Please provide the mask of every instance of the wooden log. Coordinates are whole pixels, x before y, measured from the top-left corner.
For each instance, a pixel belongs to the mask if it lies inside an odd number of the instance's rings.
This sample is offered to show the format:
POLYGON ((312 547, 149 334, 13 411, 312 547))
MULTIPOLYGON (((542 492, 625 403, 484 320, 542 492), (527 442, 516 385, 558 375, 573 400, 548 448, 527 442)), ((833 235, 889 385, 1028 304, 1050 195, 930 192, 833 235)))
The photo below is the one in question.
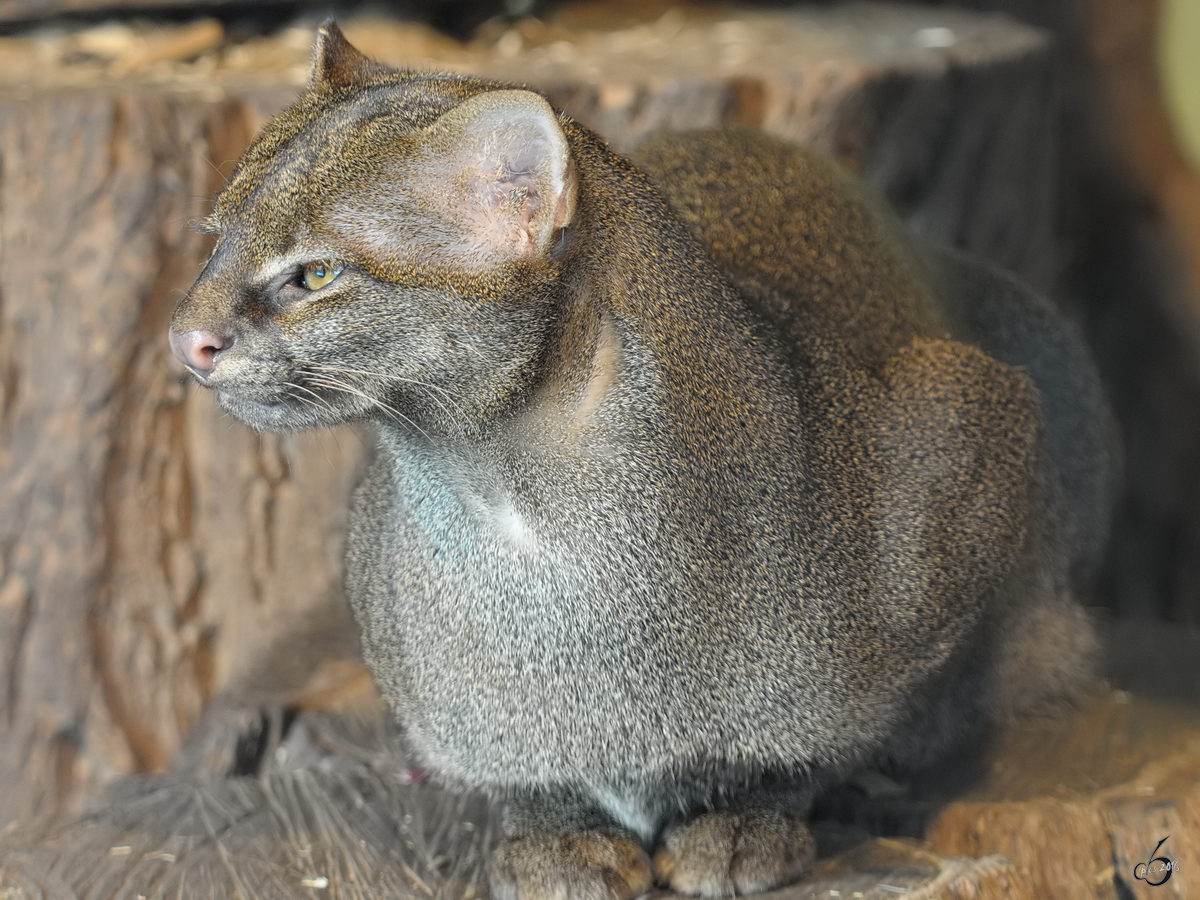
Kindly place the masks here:
MULTIPOLYGON (((221 415, 171 359, 163 336, 172 307, 205 258, 208 243, 187 230, 263 120, 290 100, 306 76, 311 34, 306 30, 186 55, 154 51, 155 33, 136 29, 136 42, 88 40, 84 31, 0 42, 0 634, 0 784, 0 826, 76 813, 119 775, 167 771, 192 726, 214 701, 303 703, 334 664, 357 653, 340 589, 340 551, 347 496, 365 451, 362 436, 350 430, 278 437, 254 435, 221 415)), ((754 13, 698 8, 645 20, 611 21, 593 5, 461 46, 421 28, 378 20, 347 21, 349 37, 384 60, 530 81, 623 148, 655 129, 753 123, 833 152, 887 190, 917 227, 992 255, 1037 279, 1046 267, 1051 218, 1042 189, 1053 164, 1053 132, 1043 124, 1050 79, 1043 34, 1002 20, 962 13, 855 6, 804 12, 754 13)), ((184 43, 176 30, 160 38, 176 49, 184 43)))
POLYGON ((940 811, 928 833, 929 848, 940 854, 977 856, 997 853, 1005 857, 1032 887, 1032 896, 1079 900, 1103 898, 1169 898, 1194 896, 1200 849, 1191 837, 1200 827, 1200 713, 1193 707, 1170 704, 1116 691, 1083 710, 1059 720, 1005 731, 991 749, 988 773, 978 786, 940 811), (1169 880, 1161 860, 1152 871, 1140 868, 1156 857, 1172 863, 1169 880), (1164 882, 1154 887, 1147 880, 1164 882))

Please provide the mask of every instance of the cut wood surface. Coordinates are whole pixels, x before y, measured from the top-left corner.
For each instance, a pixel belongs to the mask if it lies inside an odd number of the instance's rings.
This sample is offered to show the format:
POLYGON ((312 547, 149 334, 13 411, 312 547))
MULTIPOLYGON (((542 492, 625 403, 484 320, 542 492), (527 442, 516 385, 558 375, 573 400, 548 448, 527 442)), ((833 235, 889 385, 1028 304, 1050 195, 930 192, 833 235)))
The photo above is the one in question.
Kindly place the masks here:
MULTIPOLYGON (((989 773, 977 787, 942 810, 927 833, 929 848, 941 854, 974 856, 1000 853, 1028 877, 1034 897, 1092 900, 1096 898, 1167 898, 1196 896, 1196 880, 1200 867, 1200 726, 1200 710, 1116 691, 1064 720, 1004 732, 992 749, 989 773), (1179 866, 1159 887, 1148 884, 1139 866, 1154 855, 1179 866)), ((1157 881, 1163 874, 1149 873, 1157 881)))
MULTIPOLYGON (((912 225, 938 238, 975 250, 1045 286, 1053 274, 1054 89, 1046 34, 1006 19, 952 10, 863 3, 769 11, 645 2, 564 4, 549 21, 527 20, 464 45, 421 26, 380 18, 351 18, 342 23, 349 39, 371 56, 399 66, 461 71, 535 86, 624 151, 655 131, 733 124, 753 125, 829 152, 866 176, 892 200, 912 225)), ((0 38, 0 84, 23 90, 136 82, 211 100, 286 85, 299 89, 307 78, 313 34, 309 24, 240 43, 226 42, 216 19, 167 28, 110 23, 69 33, 50 32, 35 38, 0 38)))

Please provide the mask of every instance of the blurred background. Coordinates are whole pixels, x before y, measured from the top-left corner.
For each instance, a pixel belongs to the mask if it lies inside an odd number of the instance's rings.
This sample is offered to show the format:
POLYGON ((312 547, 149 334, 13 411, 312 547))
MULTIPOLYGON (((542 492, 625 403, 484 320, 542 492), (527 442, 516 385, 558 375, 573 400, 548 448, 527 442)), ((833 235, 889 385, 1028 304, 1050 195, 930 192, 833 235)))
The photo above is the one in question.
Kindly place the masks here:
MULTIPOLYGON (((306 714, 337 709, 381 716, 340 592, 346 500, 366 452, 366 437, 350 428, 312 435, 256 436, 220 414, 173 360, 164 340, 168 318, 211 246, 191 229, 257 130, 305 85, 314 27, 331 12, 361 50, 392 65, 464 71, 531 85, 624 151, 657 130, 752 125, 832 154, 882 192, 913 229, 1001 262, 1046 293, 1091 347, 1118 421, 1126 461, 1106 554, 1088 599, 1105 633, 1104 672, 1118 690, 1102 715, 1072 738, 1017 739, 1010 749, 1031 759, 1093 759, 1094 767, 998 790, 1008 800, 1060 789, 1081 792, 1077 811, 1108 823, 1096 858, 1143 851, 1101 795, 1184 747, 1200 773, 1192 711, 1200 707, 1200 51, 1198 0, 975 0, 917 5, 896 2, 710 3, 661 0, 437 0, 331 4, 320 0, 0 0, 0 838, 49 833, 131 774, 260 774, 306 714)), ((927 828, 946 853, 1026 852, 994 847, 946 814, 927 828)), ((1071 894, 1073 882, 1038 881, 1031 896, 1142 896, 1101 865, 1097 893, 1071 894)), ((1200 794, 1177 814, 1200 829, 1200 794)))

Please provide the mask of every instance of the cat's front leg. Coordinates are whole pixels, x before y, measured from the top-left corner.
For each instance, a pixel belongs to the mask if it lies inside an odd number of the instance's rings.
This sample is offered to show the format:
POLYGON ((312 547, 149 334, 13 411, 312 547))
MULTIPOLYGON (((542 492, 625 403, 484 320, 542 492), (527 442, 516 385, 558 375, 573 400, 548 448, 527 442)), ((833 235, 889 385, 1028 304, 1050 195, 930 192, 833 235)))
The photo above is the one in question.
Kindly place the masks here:
POLYGON ((605 812, 579 795, 564 791, 546 791, 509 798, 501 810, 504 839, 493 851, 489 882, 493 900, 630 900, 647 892, 652 884, 651 861, 639 838, 614 822, 605 812))

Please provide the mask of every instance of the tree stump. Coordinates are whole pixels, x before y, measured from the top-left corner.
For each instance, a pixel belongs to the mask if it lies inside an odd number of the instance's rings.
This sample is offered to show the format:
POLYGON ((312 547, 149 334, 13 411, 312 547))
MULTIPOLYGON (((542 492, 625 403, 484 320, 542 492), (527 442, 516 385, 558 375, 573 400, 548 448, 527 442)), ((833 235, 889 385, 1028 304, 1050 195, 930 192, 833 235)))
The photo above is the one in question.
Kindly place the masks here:
POLYGON ((1034 896, 1069 900, 1179 898, 1195 896, 1200 850, 1192 836, 1200 831, 1200 713, 1193 707, 1175 705, 1117 691, 1086 710, 1058 722, 1028 726, 1005 733, 991 751, 990 770, 981 784, 940 811, 928 833, 930 848, 950 856, 1004 855, 1025 875, 1034 896), (1153 859, 1166 860, 1147 869, 1153 859))
MULTIPOLYGON (((336 665, 357 653, 340 585, 342 535, 349 492, 367 450, 364 436, 351 429, 287 436, 257 436, 220 414, 169 355, 164 332, 173 307, 206 256, 208 241, 188 230, 263 120, 293 98, 306 76, 312 32, 306 27, 239 44, 226 43, 218 23, 204 21, 168 30, 113 25, 40 37, 0 39, 0 729, 0 829, 46 823, 79 811, 126 773, 166 773, 192 728, 212 704, 305 706, 356 681, 336 665)), ((634 14, 600 5, 566 7, 549 23, 525 22, 465 46, 402 23, 362 18, 344 23, 349 39, 386 62, 471 72, 530 83, 624 150, 654 130, 752 124, 832 153, 887 194, 916 229, 984 254, 1044 285, 1051 270, 1053 131, 1048 125, 1053 82, 1044 34, 997 18, 951 11, 864 5, 761 13, 702 7, 634 14)))

